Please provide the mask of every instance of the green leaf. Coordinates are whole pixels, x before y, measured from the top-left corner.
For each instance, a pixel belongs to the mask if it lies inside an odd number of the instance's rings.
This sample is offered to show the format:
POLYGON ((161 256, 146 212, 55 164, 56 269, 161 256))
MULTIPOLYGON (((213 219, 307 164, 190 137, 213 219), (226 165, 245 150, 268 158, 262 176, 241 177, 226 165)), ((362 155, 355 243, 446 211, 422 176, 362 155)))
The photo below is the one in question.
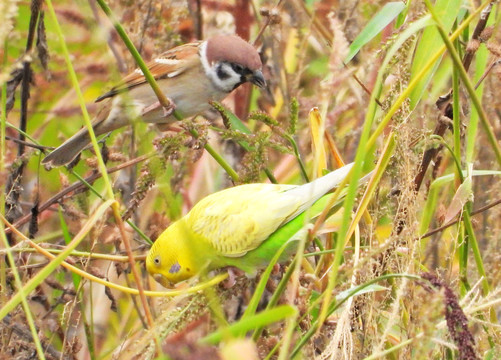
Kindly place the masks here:
MULTIPOLYGON (((437 206, 439 191, 442 187, 454 180, 454 174, 448 174, 434 180, 430 185, 428 197, 425 205, 422 212, 420 223, 420 227, 419 234, 422 235, 426 233, 433 218, 434 213, 437 206)), ((499 176, 501 175, 501 171, 487 170, 472 170, 472 176, 493 176, 491 175, 499 176)), ((466 170, 463 170, 463 175, 467 175, 466 170)))
POLYGON ((344 61, 345 64, 352 60, 355 55, 359 52, 362 47, 370 41, 398 16, 405 8, 407 6, 402 2, 390 2, 385 5, 371 20, 351 44, 349 48, 349 52, 344 61))
POLYGON ((397 18, 395 22, 395 28, 397 29, 401 27, 404 24, 407 17, 407 15, 409 11, 409 9, 412 3, 412 1, 407 1, 406 5, 405 10, 400 13, 397 18))
MULTIPOLYGON (((435 27, 429 27, 424 30, 413 58, 411 69, 411 79, 412 81, 428 61, 431 54, 436 53, 443 44, 443 42, 438 31, 435 27)), ((456 19, 461 7, 461 0, 437 0, 435 4, 435 12, 439 15, 445 30, 450 31, 456 19)), ((410 94, 411 108, 415 107, 422 97, 425 89, 429 83, 440 62, 440 58, 428 72, 427 71, 410 94)))
MULTIPOLYGON (((346 301, 349 297, 353 297, 369 293, 390 290, 386 287, 382 286, 378 284, 372 284, 367 286, 360 288, 360 286, 353 287, 345 290, 336 295, 335 299, 337 303, 346 301), (353 291, 356 289, 356 292, 353 291)), ((316 321, 318 318, 319 309, 320 308, 316 307, 312 309, 311 314, 312 318, 312 322, 316 321)), ((315 301, 320 297, 320 293, 314 291, 310 300, 311 304, 315 301)))
POLYGON ((336 295, 336 302, 340 302, 344 301, 350 297, 357 296, 364 294, 381 291, 388 290, 390 290, 388 288, 375 283, 364 287, 358 286, 348 289, 345 290, 336 295))
MULTIPOLYGON (((461 184, 456 191, 452 200, 445 214, 444 224, 446 224, 456 217, 463 209, 468 202, 473 200, 472 177, 470 173, 461 184)), ((472 164, 469 165, 472 166, 472 164)))
POLYGON ((252 133, 248 127, 234 114, 223 106, 223 105, 215 101, 210 103, 222 116, 224 121, 231 129, 239 131, 245 134, 250 134, 252 133))
POLYGON ((216 344, 225 338, 238 336, 240 334, 259 328, 295 315, 297 314, 297 309, 290 305, 283 305, 272 309, 264 311, 256 315, 248 317, 237 322, 228 327, 219 330, 213 333, 208 335, 200 340, 201 343, 216 344))
MULTIPOLYGON (((211 105, 219 112, 223 119, 223 121, 228 128, 232 130, 238 131, 244 134, 252 134, 249 128, 232 112, 227 109, 221 104, 217 102, 211 102, 211 105)), ((247 141, 239 140, 235 140, 243 149, 251 152, 252 148, 247 141)))

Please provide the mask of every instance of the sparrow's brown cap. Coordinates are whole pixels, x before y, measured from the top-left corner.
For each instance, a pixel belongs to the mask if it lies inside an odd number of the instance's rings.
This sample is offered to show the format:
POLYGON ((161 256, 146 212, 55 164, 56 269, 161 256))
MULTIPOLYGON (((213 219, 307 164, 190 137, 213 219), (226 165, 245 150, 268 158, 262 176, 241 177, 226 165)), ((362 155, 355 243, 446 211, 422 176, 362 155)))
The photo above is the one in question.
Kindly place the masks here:
POLYGON ((254 47, 239 37, 234 35, 217 35, 207 40, 207 48, 206 52, 207 58, 210 64, 221 61, 225 61, 242 65, 252 71, 258 70, 262 68, 262 63, 258 53, 254 47))

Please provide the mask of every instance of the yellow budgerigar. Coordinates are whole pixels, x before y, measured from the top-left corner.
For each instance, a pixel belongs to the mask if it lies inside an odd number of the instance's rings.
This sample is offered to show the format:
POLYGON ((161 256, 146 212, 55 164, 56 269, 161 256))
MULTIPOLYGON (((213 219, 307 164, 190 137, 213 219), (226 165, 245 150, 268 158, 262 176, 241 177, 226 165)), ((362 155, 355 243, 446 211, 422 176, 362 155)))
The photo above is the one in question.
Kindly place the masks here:
POLYGON ((197 203, 190 212, 167 228, 154 243, 148 254, 146 261, 147 271, 166 287, 170 287, 199 273, 227 266, 235 266, 247 272, 253 272, 258 268, 266 266, 279 248, 304 226, 304 212, 327 193, 338 185, 348 174, 353 164, 349 164, 324 176, 304 185, 246 184, 223 190, 208 196, 197 203), (292 230, 284 236, 271 236, 274 232, 288 226, 292 230))

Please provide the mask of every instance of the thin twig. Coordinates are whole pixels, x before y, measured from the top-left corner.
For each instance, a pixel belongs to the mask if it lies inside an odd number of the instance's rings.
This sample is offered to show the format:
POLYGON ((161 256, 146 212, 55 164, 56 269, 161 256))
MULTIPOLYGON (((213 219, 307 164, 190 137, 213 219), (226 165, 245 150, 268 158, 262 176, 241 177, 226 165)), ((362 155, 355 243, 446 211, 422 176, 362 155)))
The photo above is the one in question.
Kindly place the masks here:
POLYGON ((152 1, 154 0, 149 0, 147 13, 142 26, 140 39, 140 43, 138 47, 138 53, 142 53, 144 42, 146 30, 147 30, 152 11, 152 1))
MULTIPOLYGON (((272 17, 271 14, 271 10, 270 12, 270 16, 267 16, 266 21, 262 26, 259 31, 255 38, 251 43, 254 47, 255 46, 257 45, 264 32, 266 28, 270 25, 272 17)), ((277 4, 274 8, 275 9, 278 11, 281 9, 282 5, 282 0, 279 0, 277 4)))
MULTIPOLYGON (((439 97, 439 98, 436 102, 439 112, 437 117, 438 121, 433 134, 443 137, 453 117, 451 104, 452 98, 452 90, 447 95, 439 97)), ((418 192, 421 186, 428 168, 430 164, 434 161, 443 147, 434 147, 426 150, 423 154, 422 159, 417 168, 417 172, 415 177, 413 186, 415 192, 418 192)), ((493 2, 492 2, 480 13, 480 19, 472 35, 472 40, 478 39, 485 28, 492 8, 493 2)), ((465 70, 468 71, 475 51, 474 49, 465 54, 462 62, 465 70)), ((396 230, 396 234, 400 234, 405 227, 405 223, 402 219, 397 225, 396 230)), ((403 207, 400 213, 405 215, 407 212, 407 208, 403 207)))
POLYGON ((53 147, 44 146, 40 145, 34 144, 31 142, 30 142, 16 138, 9 136, 5 136, 6 139, 19 144, 23 144, 24 146, 29 147, 43 151, 53 149, 53 147))
POLYGON ((198 40, 199 39, 203 39, 203 22, 202 9, 202 5, 201 0, 197 0, 195 1, 197 6, 196 11, 196 23, 197 29, 196 28, 198 40))
MULTIPOLYGON (((19 137, 18 150, 17 155, 21 159, 25 151, 25 137, 24 133, 26 132, 28 116, 28 104, 30 93, 30 87, 32 80, 32 76, 31 61, 27 58, 23 61, 23 65, 21 85, 20 114, 19 137)), ((5 190, 7 195, 5 205, 6 206, 5 213, 7 218, 11 223, 19 217, 18 204, 20 193, 22 188, 21 184, 26 160, 23 159, 20 165, 14 168, 8 179, 5 190)), ((42 4, 42 0, 33 0, 31 3, 31 10, 27 41, 25 52, 26 55, 31 53, 35 39, 37 25, 42 4)), ((9 238, 9 242, 13 241, 9 238)))
MULTIPOLYGON (((352 77, 361 87, 369 96, 371 96, 371 92, 361 80, 353 73, 354 74, 351 74, 352 77)), ((383 107, 382 103, 376 98, 374 98, 375 102, 381 107, 383 107)), ((346 64, 343 62, 344 67, 347 68, 348 68, 346 64)))
MULTIPOLYGON (((439 121, 435 129, 434 134, 443 137, 447 128, 445 122, 441 120, 443 116, 452 119, 452 112, 451 101, 452 97, 450 92, 448 95, 437 100, 437 104, 440 108, 440 112, 438 116, 439 121)), ((414 191, 419 191, 421 185, 429 165, 435 158, 439 152, 436 148, 425 150, 420 166, 419 165, 417 174, 414 181, 414 191)), ((477 40, 485 28, 494 2, 492 2, 481 12, 480 19, 472 35, 472 40, 477 40)), ((472 50, 466 53, 463 59, 463 65, 465 70, 468 71, 475 52, 474 48, 472 50)))
MULTIPOLYGON (((78 181, 71 185, 61 191, 49 199, 39 206, 39 212, 46 210, 52 205, 57 203, 63 199, 67 195, 72 192, 77 191, 85 186, 84 182, 78 181)), ((138 163, 152 157, 156 155, 156 152, 152 152, 148 154, 143 155, 111 168, 106 171, 110 174, 128 167, 138 163)), ((26 214, 18 219, 13 225, 14 227, 18 228, 28 222, 31 218, 31 214, 26 214)), ((85 178, 85 182, 91 183, 100 178, 103 175, 100 173, 95 173, 85 178)), ((6 229, 6 233, 10 233, 10 229, 6 229)))
POLYGON ((477 89, 483 81, 492 70, 494 67, 501 64, 501 59, 499 59, 497 60, 492 62, 485 71, 475 85, 475 89, 477 89))
MULTIPOLYGON (((33 337, 29 331, 22 327, 22 325, 17 321, 12 319, 11 315, 7 315, 2 321, 6 327, 14 332, 18 336, 22 339, 28 342, 33 342, 33 337)), ((57 350, 46 340, 44 340, 43 343, 44 352, 49 355, 56 359, 64 359, 70 360, 74 358, 69 355, 62 353, 57 350)))
MULTIPOLYGON (((459 222, 460 218, 457 219, 449 222, 448 223, 441 226, 432 230, 431 230, 420 237, 421 239, 424 238, 429 237, 453 225, 459 222)), ((478 209, 471 212, 471 216, 473 216, 481 213, 497 205, 501 204, 501 199, 499 199, 478 209)))
MULTIPOLYGON (((109 32, 107 32, 106 40, 109 48, 116 60, 117 65, 119 72, 123 74, 127 72, 127 65, 118 48, 113 38, 109 32)), ((104 27, 100 19, 95 1, 96 0, 89 0, 89 5, 92 11, 97 24, 100 28, 104 27)))

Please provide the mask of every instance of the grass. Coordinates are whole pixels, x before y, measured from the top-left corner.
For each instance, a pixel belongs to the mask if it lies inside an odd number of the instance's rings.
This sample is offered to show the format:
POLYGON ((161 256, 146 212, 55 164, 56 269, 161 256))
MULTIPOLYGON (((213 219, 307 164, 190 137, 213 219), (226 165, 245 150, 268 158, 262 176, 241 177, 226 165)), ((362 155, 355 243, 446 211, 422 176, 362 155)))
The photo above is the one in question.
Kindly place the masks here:
POLYGON ((499 319, 501 286, 499 260, 499 170, 501 163, 499 109, 500 16, 497 4, 485 1, 475 6, 455 0, 379 4, 367 1, 345 1, 333 8, 329 1, 190 2, 118 1, 73 4, 46 0, 43 15, 40 0, 31 4, 9 0, 0 5, 1 84, 0 171, 2 175, 0 270, 0 358, 26 358, 34 353, 40 359, 80 358, 103 359, 310 359, 497 359, 501 353, 499 319), (310 226, 299 252, 284 264, 276 264, 279 253, 254 278, 227 269, 180 284, 176 290, 165 290, 146 273, 143 262, 151 242, 172 222, 184 215, 200 198, 225 188, 247 182, 303 183, 349 162, 354 162, 352 174, 310 226), (201 36, 235 31, 261 49, 268 90, 240 87, 211 113, 178 122, 176 131, 162 132, 141 122, 115 131, 103 141, 92 136, 93 151, 85 150, 73 169, 59 168, 48 171, 39 165, 46 147, 58 145, 84 124, 92 133, 91 120, 99 107, 92 101, 124 75, 117 69, 140 67, 146 75, 145 62, 165 50, 201 36), (369 181, 362 186, 357 181, 372 170, 369 181), (336 200, 337 213, 328 213, 336 200))

